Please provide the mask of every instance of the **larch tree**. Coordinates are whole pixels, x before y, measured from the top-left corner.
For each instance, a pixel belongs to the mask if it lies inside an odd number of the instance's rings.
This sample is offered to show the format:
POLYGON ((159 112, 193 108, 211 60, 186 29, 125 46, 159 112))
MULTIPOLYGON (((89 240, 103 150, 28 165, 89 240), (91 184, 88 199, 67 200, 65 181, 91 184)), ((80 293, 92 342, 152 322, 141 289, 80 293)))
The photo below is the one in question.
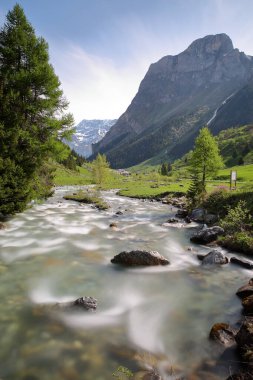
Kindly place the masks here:
POLYGON ((109 164, 107 160, 105 155, 98 154, 96 158, 93 162, 93 167, 92 172, 93 176, 93 180, 100 188, 103 187, 103 186, 108 179, 110 175, 109 166, 109 164))
POLYGON ((26 18, 23 10, 19 5, 15 5, 12 11, 7 14, 6 22, 0 31, 0 214, 4 215, 22 211, 34 192, 34 185, 43 166, 48 157, 53 151, 56 140, 68 136, 72 133, 73 115, 64 113, 68 105, 63 96, 59 81, 49 60, 48 45, 44 39, 36 36, 33 28, 26 18))
POLYGON ((206 192, 206 180, 211 177, 214 176, 223 165, 223 161, 219 151, 218 145, 215 139, 212 135, 207 126, 201 129, 199 134, 195 141, 195 146, 190 159, 190 168, 192 175, 192 182, 190 188, 188 192, 188 196, 195 199, 206 192))

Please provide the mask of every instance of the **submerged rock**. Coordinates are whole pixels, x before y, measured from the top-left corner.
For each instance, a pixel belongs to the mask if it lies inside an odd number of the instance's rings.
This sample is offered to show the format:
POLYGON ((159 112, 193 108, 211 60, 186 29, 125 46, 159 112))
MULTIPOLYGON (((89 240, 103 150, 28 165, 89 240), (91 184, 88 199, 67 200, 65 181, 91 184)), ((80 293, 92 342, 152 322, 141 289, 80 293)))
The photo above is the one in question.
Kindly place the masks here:
POLYGON ((123 212, 121 211, 117 211, 115 215, 123 215, 123 212))
POLYGON ((217 250, 213 250, 206 255, 204 256, 198 255, 198 257, 201 261, 202 259, 202 265, 211 265, 215 264, 220 265, 226 264, 228 263, 228 259, 224 254, 217 250))
POLYGON ((214 227, 205 228, 195 233, 190 239, 192 242, 196 243, 205 244, 210 243, 216 240, 218 236, 223 235, 224 233, 224 229, 218 226, 212 226, 214 227))
POLYGON ((162 265, 166 265, 170 264, 169 260, 168 260, 156 251, 134 250, 136 251, 129 251, 131 252, 124 251, 115 256, 111 261, 112 263, 119 264, 127 266, 149 266, 162 265))
POLYGON ((235 340, 235 336, 238 331, 229 325, 225 323, 218 323, 214 324, 211 330, 209 335, 210 339, 214 340, 220 343, 226 347, 228 347, 232 346, 236 343, 235 340))
POLYGON ((116 228, 117 227, 117 223, 113 222, 111 223, 110 223, 109 227, 112 228, 116 228))

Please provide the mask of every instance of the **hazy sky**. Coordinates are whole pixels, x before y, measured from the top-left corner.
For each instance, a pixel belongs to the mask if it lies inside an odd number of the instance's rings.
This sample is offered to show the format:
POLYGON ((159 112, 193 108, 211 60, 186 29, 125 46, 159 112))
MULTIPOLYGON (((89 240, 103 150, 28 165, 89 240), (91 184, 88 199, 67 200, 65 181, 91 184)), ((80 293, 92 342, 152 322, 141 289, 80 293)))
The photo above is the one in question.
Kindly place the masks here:
MULTIPOLYGON (((49 44, 50 57, 56 73, 60 78, 64 92, 70 103, 70 110, 74 115, 76 122, 86 119, 99 118, 117 118, 125 111, 138 89, 140 82, 144 76, 150 64, 169 54, 177 54, 185 49, 194 40, 208 34, 227 33, 231 38, 236 48, 248 54, 253 55, 253 28, 252 24, 253 6, 253 0, 21 0, 17 2, 24 8, 26 15, 35 29, 37 35, 43 36, 49 44)), ((6 13, 13 7, 17 0, 0 0, 0 24, 3 24, 6 13)))

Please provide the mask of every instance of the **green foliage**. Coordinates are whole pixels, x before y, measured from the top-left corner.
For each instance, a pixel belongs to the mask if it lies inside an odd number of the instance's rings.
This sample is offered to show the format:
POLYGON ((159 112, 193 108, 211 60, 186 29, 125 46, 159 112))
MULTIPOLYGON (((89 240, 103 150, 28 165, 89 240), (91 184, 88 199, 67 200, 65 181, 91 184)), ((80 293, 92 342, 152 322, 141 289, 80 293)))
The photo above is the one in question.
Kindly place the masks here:
POLYGON ((186 195, 191 209, 197 206, 203 199, 205 191, 204 190, 203 185, 198 172, 196 171, 192 173, 191 178, 191 182, 186 195))
POLYGON ((22 8, 16 4, 12 11, 8 12, 6 23, 0 31, 0 167, 0 213, 5 214, 13 213, 23 210, 28 202, 35 193, 38 180, 38 172, 54 149, 57 138, 68 138, 72 131, 71 126, 73 122, 72 115, 64 114, 67 104, 63 96, 59 80, 49 62, 48 46, 43 38, 37 38, 31 25, 27 20, 22 8))
POLYGON ((241 232, 245 230, 245 227, 249 221, 249 211, 246 206, 246 202, 242 200, 240 200, 236 206, 234 208, 228 207, 228 212, 226 217, 222 220, 220 224, 224 229, 226 233, 231 234, 235 233, 236 232, 241 232))
POLYGON ((100 188, 104 186, 106 182, 107 180, 108 182, 110 174, 109 167, 109 163, 108 163, 105 155, 98 154, 96 158, 93 162, 93 179, 94 181, 100 188))
POLYGON ((113 376, 114 377, 120 380, 129 379, 127 378, 133 377, 133 375, 132 371, 131 371, 127 368, 123 366, 119 366, 117 370, 117 371, 112 374, 113 376))
POLYGON ((253 238, 251 233, 244 231, 242 232, 237 232, 232 235, 228 235, 219 239, 221 244, 225 247, 236 251, 242 252, 249 255, 253 255, 253 238))
POLYGON ((201 129, 198 137, 196 138, 195 145, 190 161, 191 171, 200 177, 200 181, 202 185, 202 191, 205 191, 206 187, 206 181, 208 177, 214 176, 223 165, 222 157, 220 156, 218 146, 214 138, 207 127, 201 129))

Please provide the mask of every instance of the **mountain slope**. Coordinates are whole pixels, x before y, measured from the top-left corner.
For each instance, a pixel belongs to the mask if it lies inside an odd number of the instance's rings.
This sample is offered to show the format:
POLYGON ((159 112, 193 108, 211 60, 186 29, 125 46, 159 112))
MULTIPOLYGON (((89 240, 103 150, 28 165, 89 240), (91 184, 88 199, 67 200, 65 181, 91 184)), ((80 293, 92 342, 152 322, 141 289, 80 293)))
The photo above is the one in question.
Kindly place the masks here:
MULTIPOLYGON (((235 95, 238 100, 238 93, 248 84, 253 72, 253 60, 237 49, 233 48, 232 40, 225 34, 212 35, 196 40, 183 52, 175 56, 166 56, 156 63, 151 65, 146 75, 140 85, 139 91, 126 111, 101 141, 93 146, 93 153, 102 152, 106 154, 113 167, 127 167, 143 161, 157 154, 163 149, 171 159, 180 156, 190 148, 200 128, 213 118, 209 128, 217 133, 223 126, 218 127, 218 118, 214 116, 215 111, 221 115, 218 111, 226 99, 230 98, 230 103, 235 95)), ((238 117, 232 116, 226 128, 233 125, 235 118, 237 123, 242 119, 242 112, 238 117)))
POLYGON ((91 156, 92 152, 92 144, 97 142, 101 140, 115 123, 117 121, 115 120, 108 119, 102 120, 93 119, 95 120, 88 120, 84 119, 75 127, 76 131, 72 137, 72 141, 66 143, 79 154, 85 157, 91 156))

